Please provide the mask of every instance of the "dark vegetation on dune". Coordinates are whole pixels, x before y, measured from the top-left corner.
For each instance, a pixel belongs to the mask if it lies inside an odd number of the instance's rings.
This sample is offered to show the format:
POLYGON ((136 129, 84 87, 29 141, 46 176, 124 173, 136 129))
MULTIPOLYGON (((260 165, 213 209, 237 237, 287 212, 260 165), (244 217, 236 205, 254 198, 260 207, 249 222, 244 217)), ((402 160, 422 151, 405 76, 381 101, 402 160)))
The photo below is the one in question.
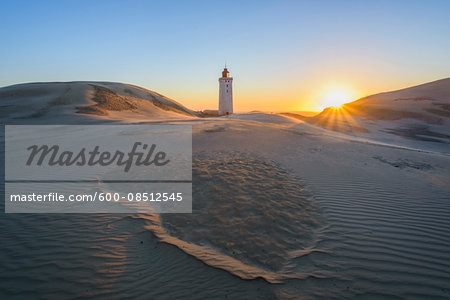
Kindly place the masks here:
POLYGON ((77 109, 78 109, 77 113, 101 115, 108 115, 108 111, 119 111, 134 110, 138 109, 136 99, 141 99, 150 100, 151 103, 162 110, 171 111, 187 115, 192 115, 194 114, 182 106, 160 95, 155 95, 144 89, 140 89, 145 92, 144 98, 140 95, 132 90, 133 89, 138 87, 133 87, 124 89, 122 94, 102 86, 91 84, 95 91, 95 96, 91 99, 98 104, 87 106, 78 106, 77 109), (160 97, 167 99, 167 103, 163 102, 160 97))
POLYGON ((140 95, 134 91, 132 89, 137 89, 141 91, 145 92, 144 99, 151 101, 153 105, 157 106, 159 108, 167 111, 171 111, 191 116, 197 116, 196 112, 191 111, 177 102, 160 94, 156 92, 152 91, 133 85, 127 84, 131 89, 128 88, 124 89, 124 93, 130 96, 138 98, 142 98, 142 95, 140 95), (162 101, 161 98, 164 100, 166 101, 162 101))
POLYGON ((125 98, 119 95, 115 92, 111 90, 101 86, 90 84, 95 90, 95 96, 91 99, 97 103, 97 104, 89 106, 77 106, 78 113, 92 114, 99 115, 107 115, 108 110, 112 111, 116 111, 131 110, 136 108, 136 106, 125 98))

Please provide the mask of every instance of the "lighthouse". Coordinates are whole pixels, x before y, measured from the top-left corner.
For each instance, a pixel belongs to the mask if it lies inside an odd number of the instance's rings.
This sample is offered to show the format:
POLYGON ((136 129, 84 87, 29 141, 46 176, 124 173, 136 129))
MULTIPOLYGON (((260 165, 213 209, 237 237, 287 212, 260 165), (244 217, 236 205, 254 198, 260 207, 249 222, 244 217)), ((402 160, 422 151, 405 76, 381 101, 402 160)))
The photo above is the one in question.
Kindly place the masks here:
POLYGON ((228 115, 233 113, 233 105, 232 86, 232 82, 233 78, 229 77, 229 73, 226 67, 226 65, 224 69, 222 72, 222 77, 219 78, 219 115, 228 115))

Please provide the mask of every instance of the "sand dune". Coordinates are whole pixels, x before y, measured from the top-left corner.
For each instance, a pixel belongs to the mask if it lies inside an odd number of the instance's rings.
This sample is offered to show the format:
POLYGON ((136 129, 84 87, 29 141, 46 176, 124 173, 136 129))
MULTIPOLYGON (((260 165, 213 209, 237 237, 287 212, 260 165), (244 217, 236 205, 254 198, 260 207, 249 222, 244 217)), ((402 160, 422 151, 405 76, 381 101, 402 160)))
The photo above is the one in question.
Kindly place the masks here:
POLYGON ((2 121, 9 124, 14 123, 38 122, 57 123, 64 124, 105 120, 125 121, 131 119, 135 121, 140 119, 151 120, 197 116, 196 113, 183 106, 175 101, 154 92, 138 87, 126 84, 106 82, 61 82, 59 83, 34 83, 14 85, 0 89, 0 117, 2 121))
MULTIPOLYGON (((387 120, 414 119, 431 124, 441 124, 445 121, 444 117, 450 117, 450 78, 440 80, 396 91, 388 92, 377 94, 360 99, 342 106, 344 110, 353 116, 361 116, 373 120, 387 120)), ((320 115, 328 115, 332 114, 333 109, 327 108, 320 115)))
MULTIPOLYGON (((293 113, 284 113, 283 115, 292 117, 326 129, 351 135, 380 141, 408 146, 414 145, 409 140, 413 140, 449 144, 450 140, 450 78, 436 81, 396 91, 382 93, 366 97, 347 104, 342 105, 340 109, 327 108, 316 116, 308 117, 293 113), (399 141, 398 137, 405 138, 399 141)), ((428 149, 437 150, 439 146, 434 147, 429 144, 422 144, 428 149)))

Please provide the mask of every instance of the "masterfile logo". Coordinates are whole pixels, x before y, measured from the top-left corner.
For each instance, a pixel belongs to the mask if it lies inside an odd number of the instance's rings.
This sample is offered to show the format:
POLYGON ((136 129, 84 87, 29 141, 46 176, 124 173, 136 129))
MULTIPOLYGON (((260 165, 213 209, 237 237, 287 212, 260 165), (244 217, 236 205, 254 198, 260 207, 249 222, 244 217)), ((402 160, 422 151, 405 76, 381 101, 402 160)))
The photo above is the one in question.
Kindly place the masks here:
POLYGON ((139 166, 143 165, 146 166, 154 165, 159 167, 168 164, 170 160, 166 159, 167 155, 165 151, 156 151, 156 144, 149 145, 139 142, 135 142, 130 152, 126 153, 119 151, 112 152, 108 151, 100 152, 100 147, 96 146, 90 151, 83 147, 77 154, 71 151, 64 151, 60 152, 60 147, 57 145, 50 146, 46 145, 32 145, 26 149, 31 151, 26 164, 28 167, 34 163, 39 166, 46 162, 50 166, 70 166, 74 165, 81 166, 108 166, 112 164, 119 166, 124 166, 124 172, 128 172, 132 165, 139 166))

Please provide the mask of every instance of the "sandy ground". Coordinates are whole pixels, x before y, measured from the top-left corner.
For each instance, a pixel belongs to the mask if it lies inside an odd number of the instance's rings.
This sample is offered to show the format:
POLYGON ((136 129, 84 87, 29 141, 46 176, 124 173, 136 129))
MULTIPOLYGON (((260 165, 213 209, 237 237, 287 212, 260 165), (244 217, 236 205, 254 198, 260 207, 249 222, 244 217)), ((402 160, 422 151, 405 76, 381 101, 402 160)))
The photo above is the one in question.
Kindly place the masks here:
MULTIPOLYGON (((193 215, 140 214, 136 215, 3 215, 0 224, 2 250, 0 280, 0 296, 21 299, 37 297, 50 298, 89 296, 108 299, 120 295, 136 298, 241 299, 381 299, 426 299, 450 297, 450 195, 450 150, 448 144, 400 137, 396 140, 386 140, 387 133, 359 136, 316 127, 294 118, 273 114, 256 113, 235 115, 228 117, 202 119, 148 107, 161 115, 158 119, 133 118, 132 111, 107 112, 113 121, 104 116, 73 114, 74 118, 84 118, 91 123, 188 124, 193 125, 193 192, 194 200, 193 215)), ((33 124, 58 122, 48 116, 44 118, 21 119, 23 123, 33 124)))

